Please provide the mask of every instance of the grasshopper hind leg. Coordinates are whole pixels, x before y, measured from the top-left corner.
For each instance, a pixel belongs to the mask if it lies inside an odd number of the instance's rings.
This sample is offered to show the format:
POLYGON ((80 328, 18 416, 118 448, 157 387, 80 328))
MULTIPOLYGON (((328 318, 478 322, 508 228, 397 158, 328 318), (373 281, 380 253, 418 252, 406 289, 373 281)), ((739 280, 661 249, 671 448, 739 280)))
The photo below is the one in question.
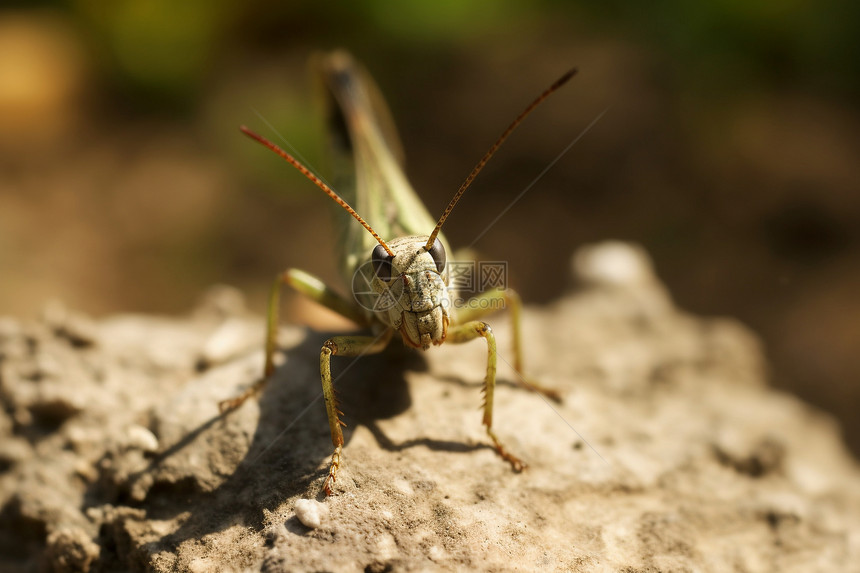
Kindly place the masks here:
POLYGON ((317 278, 303 271, 296 269, 290 269, 277 275, 271 287, 268 302, 264 368, 262 377, 256 381, 239 396, 219 402, 219 409, 222 413, 238 408, 248 399, 259 394, 275 371, 274 357, 277 350, 277 337, 280 309, 280 292, 283 285, 289 286, 326 307, 361 325, 366 325, 366 320, 352 304, 317 278))
POLYGON ((291 269, 278 275, 275 279, 270 290, 267 313, 267 323, 265 343, 265 359, 263 375, 241 394, 232 398, 219 402, 219 410, 223 413, 239 408, 246 400, 260 393, 275 370, 274 359, 276 348, 280 308, 280 289, 283 284, 289 284, 288 279, 291 269))
MULTIPOLYGON (((326 307, 363 326, 367 326, 367 321, 354 305, 326 285, 319 279, 299 269, 289 269, 276 277, 271 287, 268 304, 263 376, 241 394, 233 398, 219 403, 219 409, 224 412, 238 408, 248 399, 260 393, 275 371, 274 356, 277 349, 277 331, 279 322, 280 292, 283 285, 288 285, 326 307)), ((334 448, 328 472, 323 488, 326 495, 330 495, 340 466, 343 443, 342 423, 340 419, 342 413, 338 408, 330 368, 331 355, 356 356, 380 352, 387 346, 393 334, 390 328, 378 336, 337 336, 325 341, 320 354, 320 369, 323 392, 334 448)))

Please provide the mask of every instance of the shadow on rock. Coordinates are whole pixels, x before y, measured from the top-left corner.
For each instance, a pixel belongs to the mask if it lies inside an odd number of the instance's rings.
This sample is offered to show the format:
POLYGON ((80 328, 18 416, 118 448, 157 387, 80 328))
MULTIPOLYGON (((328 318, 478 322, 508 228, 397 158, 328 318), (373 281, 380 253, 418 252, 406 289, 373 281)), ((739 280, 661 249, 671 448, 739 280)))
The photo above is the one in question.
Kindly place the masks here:
MULTIPOLYGON (((173 551, 184 543, 236 525, 262 530, 265 526, 266 513, 273 511, 286 499, 299 495, 317 497, 327 470, 332 447, 322 394, 318 367, 320 346, 328 334, 311 332, 302 344, 286 351, 286 361, 256 399, 259 403, 259 418, 250 440, 248 419, 253 407, 248 402, 236 410, 214 417, 192 429, 180 440, 157 457, 145 471, 131 477, 130 481, 152 474, 155 480, 141 505, 147 520, 166 520, 179 518, 182 522, 178 529, 142 546, 140 550, 151 556, 163 551, 173 551), (192 472, 199 463, 203 470, 218 474, 218 468, 245 444, 249 445, 234 471, 224 466, 220 484, 207 491, 203 481, 192 472), (177 475, 176 460, 181 457, 188 462, 178 469, 186 476, 177 475), (164 479, 164 468, 172 464, 170 479, 164 479)), ((381 435, 373 421, 397 416, 411 406, 404 374, 407 370, 426 370, 421 354, 404 348, 396 341, 380 355, 333 359, 332 366, 335 386, 346 423, 344 434, 347 448, 355 426, 365 424, 377 435, 381 435)), ((391 443, 383 437, 380 444, 391 443)))

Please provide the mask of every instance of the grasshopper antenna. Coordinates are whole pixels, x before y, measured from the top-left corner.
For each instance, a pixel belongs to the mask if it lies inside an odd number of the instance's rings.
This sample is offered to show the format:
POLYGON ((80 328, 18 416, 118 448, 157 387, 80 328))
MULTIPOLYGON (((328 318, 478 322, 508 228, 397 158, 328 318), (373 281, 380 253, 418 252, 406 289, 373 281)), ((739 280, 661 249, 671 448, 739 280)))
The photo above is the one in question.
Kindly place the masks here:
POLYGON ((386 243, 358 213, 330 187, 300 162, 291 155, 272 142, 243 125, 239 127, 243 133, 279 155, 317 186, 352 216, 374 237, 390 256, 394 256, 394 253, 386 243))
POLYGON ((505 130, 468 175, 444 211, 429 237, 424 249, 429 250, 432 246, 445 221, 463 194, 486 164, 512 132, 531 112, 554 92, 561 87, 577 73, 578 69, 574 68, 565 73, 531 103, 526 108, 505 130))

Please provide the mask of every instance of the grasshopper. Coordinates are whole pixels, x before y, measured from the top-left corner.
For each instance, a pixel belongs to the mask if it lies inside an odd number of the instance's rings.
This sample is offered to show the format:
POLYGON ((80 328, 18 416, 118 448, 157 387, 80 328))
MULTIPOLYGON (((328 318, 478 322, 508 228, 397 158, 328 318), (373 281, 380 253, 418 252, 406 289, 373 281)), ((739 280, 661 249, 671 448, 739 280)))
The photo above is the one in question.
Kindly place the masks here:
MULTIPOLYGON (((247 398, 258 393, 274 372, 281 285, 288 285, 371 331, 370 335, 337 335, 325 341, 320 351, 320 369, 323 393, 334 449, 322 490, 329 496, 338 474, 344 441, 339 409, 334 390, 330 365, 332 356, 354 356, 382 352, 398 331, 406 346, 424 349, 444 343, 463 343, 480 337, 486 341, 488 352, 482 422, 496 452, 518 472, 527 465, 504 447, 492 429, 497 356, 495 336, 489 325, 478 318, 499 302, 512 309, 514 340, 514 369, 521 374, 520 297, 509 288, 494 288, 473 298, 476 303, 455 308, 446 255, 450 248, 440 229, 464 192, 505 139, 533 109, 575 74, 575 70, 568 71, 528 106, 499 137, 462 184, 437 222, 431 218, 404 175, 399 145, 388 110, 373 82, 346 52, 338 51, 319 57, 315 67, 327 91, 333 156, 342 173, 335 183, 339 193, 286 151, 242 125, 241 131, 285 159, 338 204, 336 226, 341 230, 339 267, 345 280, 353 282, 354 300, 347 300, 311 274, 292 268, 276 276, 269 296, 263 377, 237 398, 220 403, 222 412, 239 407, 247 398), (360 214, 373 221, 373 228, 360 214)), ((559 401, 558 393, 522 379, 521 383, 559 401)))

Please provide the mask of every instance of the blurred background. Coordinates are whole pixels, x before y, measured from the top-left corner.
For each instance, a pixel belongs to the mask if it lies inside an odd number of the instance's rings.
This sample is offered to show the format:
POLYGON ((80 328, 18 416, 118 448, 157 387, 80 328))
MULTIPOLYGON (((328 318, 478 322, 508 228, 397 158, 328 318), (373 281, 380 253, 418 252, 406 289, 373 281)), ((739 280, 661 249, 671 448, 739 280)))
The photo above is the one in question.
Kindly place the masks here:
MULTIPOLYGON (((321 165, 322 127, 306 62, 315 50, 347 47, 370 69, 389 101, 406 150, 408 175, 433 215, 438 214, 487 147, 522 107, 571 65, 580 74, 527 120, 480 176, 445 226, 452 245, 469 245, 524 188, 603 111, 607 112, 535 186, 473 246, 491 259, 509 260, 511 281, 531 304, 551 301, 568 289, 569 257, 581 243, 615 238, 639 242, 648 249, 679 305, 693 313, 735 316, 762 335, 772 366, 772 382, 836 414, 855 453, 860 451, 860 172, 860 4, 842 0, 786 0, 631 3, 612 1, 511 0, 330 3, 257 1, 70 0, 5 3, 0 12, 0 314, 33 318, 50 298, 95 316, 128 311, 179 313, 188 311, 208 285, 227 282, 245 291, 252 308, 262 314, 270 280, 278 270, 297 265, 338 285, 327 199, 298 174, 237 132, 243 122, 277 141, 265 118, 314 165, 321 165)), ((297 322, 304 307, 292 302, 297 322)))

